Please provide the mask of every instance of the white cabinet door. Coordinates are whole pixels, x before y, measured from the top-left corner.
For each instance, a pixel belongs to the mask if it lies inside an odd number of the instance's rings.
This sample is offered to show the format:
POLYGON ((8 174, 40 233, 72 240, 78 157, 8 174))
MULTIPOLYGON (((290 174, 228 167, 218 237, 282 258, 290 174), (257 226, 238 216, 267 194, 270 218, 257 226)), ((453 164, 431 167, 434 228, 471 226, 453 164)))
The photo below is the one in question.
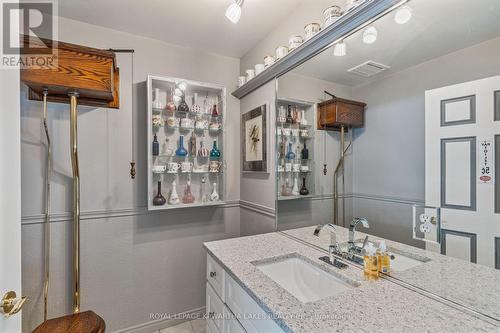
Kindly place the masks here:
MULTIPOLYGON (((0 300, 7 291, 14 291, 19 297, 21 293, 21 205, 20 154, 20 81, 19 70, 9 69, 0 69, 0 154, 1 158, 0 167, 0 284, 0 300)), ((7 319, 0 315, 0 332, 11 333, 21 332, 21 315, 17 314, 7 319)))
MULTIPOLYGON (((492 267, 495 267, 495 256, 500 257, 498 242, 500 232, 499 197, 494 194, 499 192, 498 178, 495 181, 495 145, 499 146, 500 121, 496 120, 500 106, 498 99, 500 87, 500 76, 497 76, 431 90, 426 92, 425 112, 425 135, 426 205, 442 207, 442 226, 441 247, 436 249, 441 253, 492 267)), ((496 159, 499 160, 500 147, 497 147, 496 159)))

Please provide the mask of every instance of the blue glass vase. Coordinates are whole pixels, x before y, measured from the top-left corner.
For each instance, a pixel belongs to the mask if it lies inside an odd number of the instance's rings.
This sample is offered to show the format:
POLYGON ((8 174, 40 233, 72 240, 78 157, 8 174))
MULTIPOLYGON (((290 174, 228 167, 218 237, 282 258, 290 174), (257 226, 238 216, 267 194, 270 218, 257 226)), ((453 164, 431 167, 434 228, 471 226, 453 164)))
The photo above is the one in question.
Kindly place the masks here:
POLYGON ((175 153, 177 155, 175 156, 184 157, 188 155, 188 153, 186 149, 185 149, 183 145, 184 143, 184 136, 181 135, 179 138, 179 145, 175 153))
POLYGON ((217 142, 218 141, 214 140, 213 145, 213 147, 210 153, 210 158, 215 159, 215 158, 219 158, 221 155, 220 151, 217 147, 217 142))
POLYGON ((289 143, 288 147, 288 151, 286 157, 289 160, 294 160, 295 158, 295 153, 293 151, 292 147, 292 143, 289 143))

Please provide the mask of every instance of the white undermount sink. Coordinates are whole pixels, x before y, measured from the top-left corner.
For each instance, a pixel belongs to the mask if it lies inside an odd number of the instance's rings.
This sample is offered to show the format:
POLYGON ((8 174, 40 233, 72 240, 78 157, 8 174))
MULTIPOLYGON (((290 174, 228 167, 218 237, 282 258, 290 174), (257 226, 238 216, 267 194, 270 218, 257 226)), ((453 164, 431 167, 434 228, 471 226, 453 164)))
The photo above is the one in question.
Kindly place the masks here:
POLYGON ((289 292, 303 303, 312 302, 332 296, 341 293, 354 287, 354 286, 331 274, 305 261, 298 257, 291 257, 270 263, 256 264, 257 268, 274 281, 289 292))

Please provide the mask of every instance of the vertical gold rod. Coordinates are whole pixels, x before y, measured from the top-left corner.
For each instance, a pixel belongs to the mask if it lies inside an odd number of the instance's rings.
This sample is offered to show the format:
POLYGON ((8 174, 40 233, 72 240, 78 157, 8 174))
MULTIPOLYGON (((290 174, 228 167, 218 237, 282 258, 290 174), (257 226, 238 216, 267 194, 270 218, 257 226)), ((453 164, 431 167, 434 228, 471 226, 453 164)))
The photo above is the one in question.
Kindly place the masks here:
POLYGON ((342 171, 344 166, 345 146, 345 128, 342 124, 341 128, 340 137, 340 158, 334 173, 334 199, 333 208, 334 224, 338 226, 338 201, 339 197, 338 188, 338 174, 341 169, 342 171))
POLYGON ((45 271, 44 290, 44 321, 47 321, 48 317, 48 296, 49 292, 50 270, 50 206, 51 196, 50 185, 52 170, 52 154, 51 141, 47 121, 47 100, 48 90, 43 90, 43 123, 46 137, 47 145, 46 167, 45 182, 45 203, 44 226, 44 255, 45 259, 44 266, 45 271))
POLYGON ((70 93, 70 133, 71 155, 73 178, 73 313, 79 313, 80 309, 80 252, 79 254, 80 246, 80 182, 79 169, 77 135, 78 124, 77 123, 77 103, 78 93, 70 93))

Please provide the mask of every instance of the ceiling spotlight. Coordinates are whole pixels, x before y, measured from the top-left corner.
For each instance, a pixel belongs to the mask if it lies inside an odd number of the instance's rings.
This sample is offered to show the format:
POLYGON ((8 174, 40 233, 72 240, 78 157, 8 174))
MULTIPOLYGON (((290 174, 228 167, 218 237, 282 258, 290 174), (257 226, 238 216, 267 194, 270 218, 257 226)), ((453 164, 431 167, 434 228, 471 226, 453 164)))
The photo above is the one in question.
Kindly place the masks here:
POLYGON ((234 2, 230 5, 226 11, 225 15, 227 19, 229 19, 233 24, 237 24, 239 22, 241 15, 241 8, 243 4, 244 0, 233 0, 234 2))
POLYGON ((378 33, 375 27, 374 26, 370 26, 366 28, 363 33, 363 42, 366 44, 372 44, 377 40, 378 34, 378 33))
POLYGON ((398 9, 395 14, 394 19, 397 24, 404 24, 409 22, 412 16, 412 8, 406 5, 398 9))
POLYGON ((342 41, 334 45, 334 47, 333 52, 334 56, 338 57, 342 57, 346 55, 346 43, 342 41))

